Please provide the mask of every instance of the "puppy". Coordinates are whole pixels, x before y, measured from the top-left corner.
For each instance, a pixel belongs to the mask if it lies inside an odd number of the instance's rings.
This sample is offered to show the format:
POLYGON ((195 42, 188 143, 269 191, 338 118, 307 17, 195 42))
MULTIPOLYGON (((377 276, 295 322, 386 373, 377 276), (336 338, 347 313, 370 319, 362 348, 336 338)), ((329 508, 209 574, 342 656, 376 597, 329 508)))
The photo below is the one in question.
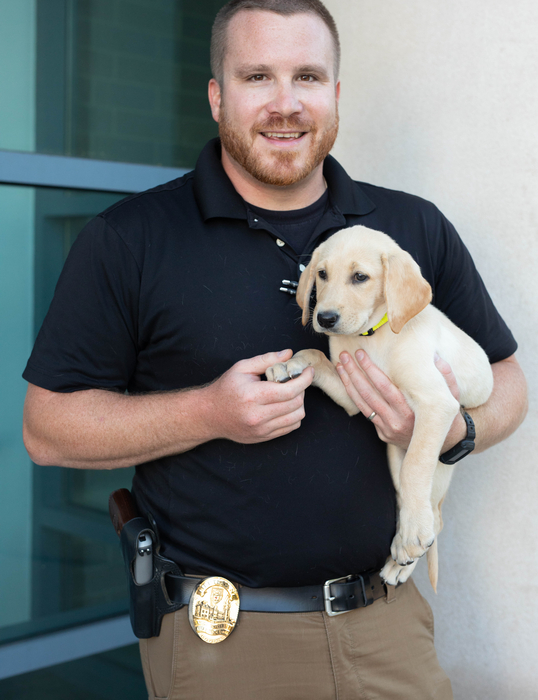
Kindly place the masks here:
POLYGON ((414 432, 407 450, 388 444, 388 461, 397 496, 398 514, 396 534, 391 545, 391 554, 381 572, 383 579, 393 586, 408 579, 421 556, 428 551, 429 578, 435 591, 438 582, 437 536, 442 528, 441 507, 453 473, 453 466, 440 463, 438 458, 448 431, 460 407, 434 363, 436 353, 450 364, 458 383, 461 405, 467 408, 479 406, 487 400, 493 388, 493 376, 487 356, 478 344, 457 327, 441 312, 430 304, 432 296, 430 286, 422 276, 418 264, 387 235, 360 225, 336 233, 314 251, 311 261, 300 277, 296 300, 303 311, 302 321, 305 326, 310 318, 309 300, 315 284, 317 301, 313 314, 313 326, 316 331, 328 335, 332 364, 321 351, 311 349, 298 352, 288 362, 276 364, 266 371, 267 379, 280 383, 299 375, 308 365, 315 368, 314 385, 320 388, 351 415, 358 414, 358 408, 348 396, 335 367, 344 350, 353 355, 361 347, 401 391, 415 414, 414 432), (371 334, 366 334, 384 319, 389 318, 371 334))

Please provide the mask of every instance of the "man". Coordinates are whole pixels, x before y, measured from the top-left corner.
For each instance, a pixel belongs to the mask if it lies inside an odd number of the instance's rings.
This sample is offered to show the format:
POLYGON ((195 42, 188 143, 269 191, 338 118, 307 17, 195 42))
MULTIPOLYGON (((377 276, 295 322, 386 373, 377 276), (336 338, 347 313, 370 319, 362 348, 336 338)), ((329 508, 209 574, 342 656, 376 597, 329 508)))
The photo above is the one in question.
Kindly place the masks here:
MULTIPOLYGON (((477 449, 484 449, 514 431, 525 413, 525 383, 515 357, 516 343, 494 308, 468 254, 453 228, 432 205, 413 197, 354 182, 328 154, 337 135, 339 39, 331 16, 318 0, 235 0, 220 11, 214 26, 209 100, 222 140, 207 144, 193 174, 128 199, 98 216, 77 239, 25 373, 30 383, 25 412, 25 440, 30 454, 37 463, 83 468, 115 468, 138 464, 132 490, 140 510, 156 518, 165 555, 192 577, 222 576, 239 586, 240 612, 236 629, 220 644, 205 644, 190 627, 187 606, 164 617, 160 636, 140 642, 149 697, 279 700, 307 698, 452 698, 450 682, 438 664, 433 646, 431 612, 412 582, 386 590, 377 574, 388 554, 395 527, 395 500, 382 441, 408 446, 414 419, 399 391, 364 357, 342 357, 341 377, 363 415, 351 418, 311 385, 312 369, 281 386, 262 381, 266 368, 304 346, 326 349, 326 340, 300 328, 300 312, 290 291, 315 246, 339 229, 359 223, 385 231, 415 256, 434 291, 434 302, 484 346, 493 364, 495 387, 489 403, 470 412, 477 427, 477 449), (323 583, 335 579, 326 589, 335 600, 323 603, 323 583), (327 612, 350 610, 336 617, 327 612)), ((458 416, 443 448, 447 451, 466 436, 466 422, 458 416)), ((450 369, 440 360, 438 365, 457 395, 450 369)))

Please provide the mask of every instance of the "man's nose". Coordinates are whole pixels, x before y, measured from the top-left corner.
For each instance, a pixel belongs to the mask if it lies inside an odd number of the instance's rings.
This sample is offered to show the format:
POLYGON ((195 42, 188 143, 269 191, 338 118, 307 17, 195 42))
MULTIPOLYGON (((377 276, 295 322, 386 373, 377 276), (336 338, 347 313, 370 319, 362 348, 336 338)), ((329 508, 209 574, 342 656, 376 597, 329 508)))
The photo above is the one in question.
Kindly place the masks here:
POLYGON ((273 97, 267 105, 266 108, 270 113, 277 113, 285 117, 301 112, 303 108, 301 101, 298 98, 292 85, 281 84, 276 86, 275 92, 273 97))

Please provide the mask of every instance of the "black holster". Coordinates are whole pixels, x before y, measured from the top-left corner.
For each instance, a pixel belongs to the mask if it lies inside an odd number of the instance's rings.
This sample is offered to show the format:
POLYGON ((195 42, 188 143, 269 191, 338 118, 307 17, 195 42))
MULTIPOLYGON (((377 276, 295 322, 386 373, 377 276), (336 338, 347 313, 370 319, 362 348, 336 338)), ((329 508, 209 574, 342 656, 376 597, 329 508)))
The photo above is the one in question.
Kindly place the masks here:
POLYGON ((161 627, 162 619, 165 614, 181 609, 182 605, 171 601, 166 590, 165 576, 168 572, 177 575, 183 574, 176 563, 160 555, 160 542, 156 524, 150 515, 151 523, 147 518, 137 517, 130 520, 123 526, 120 537, 122 551, 129 584, 130 604, 130 619, 135 636, 142 639, 159 636, 161 627), (141 585, 137 584, 134 577, 134 564, 137 553, 137 544, 139 536, 148 532, 153 541, 153 577, 148 583, 141 585))

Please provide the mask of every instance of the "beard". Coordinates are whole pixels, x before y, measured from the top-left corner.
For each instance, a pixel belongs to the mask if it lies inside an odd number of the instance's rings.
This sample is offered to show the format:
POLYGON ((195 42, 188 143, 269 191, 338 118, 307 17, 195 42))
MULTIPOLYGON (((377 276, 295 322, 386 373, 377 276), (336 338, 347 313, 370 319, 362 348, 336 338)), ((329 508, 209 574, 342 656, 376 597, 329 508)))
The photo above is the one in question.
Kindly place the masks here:
POLYGON ((337 105, 333 123, 328 128, 320 129, 314 122, 303 120, 293 115, 287 118, 274 115, 262 123, 254 125, 248 134, 237 129, 229 118, 222 104, 219 122, 219 133, 222 145, 228 154, 254 178, 265 184, 281 187, 292 185, 306 178, 326 157, 334 145, 338 132, 339 119, 337 105), (310 132, 312 142, 305 160, 301 163, 299 150, 281 151, 275 148, 268 156, 257 154, 253 146, 254 141, 261 132, 279 131, 310 132))

